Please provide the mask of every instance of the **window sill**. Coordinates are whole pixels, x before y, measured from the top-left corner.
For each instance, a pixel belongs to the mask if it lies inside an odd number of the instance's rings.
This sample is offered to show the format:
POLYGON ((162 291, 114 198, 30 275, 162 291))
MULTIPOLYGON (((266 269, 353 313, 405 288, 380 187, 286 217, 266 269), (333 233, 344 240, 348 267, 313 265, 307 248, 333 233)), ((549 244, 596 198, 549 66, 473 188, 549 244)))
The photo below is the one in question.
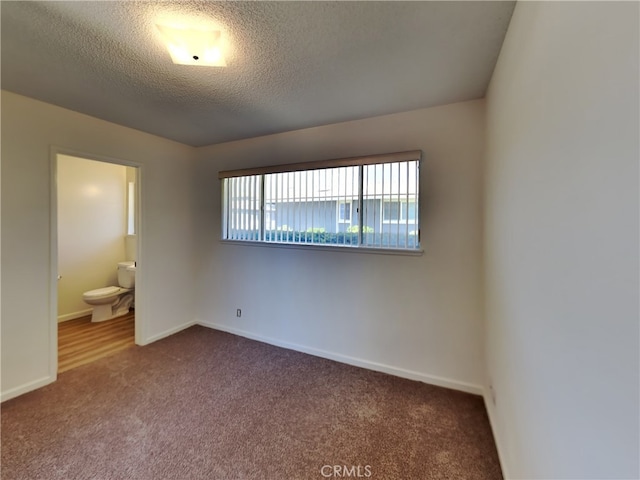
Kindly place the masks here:
POLYGON ((404 249, 377 247, 361 247, 347 246, 325 245, 311 244, 289 243, 249 241, 227 240, 219 240, 222 245, 236 245, 256 247, 278 248, 319 251, 358 253, 409 256, 420 256, 424 253, 423 249, 408 250, 404 249))

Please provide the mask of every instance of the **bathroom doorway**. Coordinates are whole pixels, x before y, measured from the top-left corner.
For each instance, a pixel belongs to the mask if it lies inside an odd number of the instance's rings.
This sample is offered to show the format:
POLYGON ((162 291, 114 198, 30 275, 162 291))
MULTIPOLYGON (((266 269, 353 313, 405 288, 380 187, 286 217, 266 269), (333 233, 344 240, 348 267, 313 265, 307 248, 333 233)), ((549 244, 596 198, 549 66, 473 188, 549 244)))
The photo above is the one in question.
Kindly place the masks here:
POLYGON ((58 373, 95 361, 135 345, 139 326, 138 314, 140 277, 138 273, 140 208, 140 166, 110 159, 100 159, 68 152, 58 151, 53 154, 54 191, 52 218, 52 261, 56 275, 52 295, 56 312, 52 312, 56 342, 55 359, 58 373))

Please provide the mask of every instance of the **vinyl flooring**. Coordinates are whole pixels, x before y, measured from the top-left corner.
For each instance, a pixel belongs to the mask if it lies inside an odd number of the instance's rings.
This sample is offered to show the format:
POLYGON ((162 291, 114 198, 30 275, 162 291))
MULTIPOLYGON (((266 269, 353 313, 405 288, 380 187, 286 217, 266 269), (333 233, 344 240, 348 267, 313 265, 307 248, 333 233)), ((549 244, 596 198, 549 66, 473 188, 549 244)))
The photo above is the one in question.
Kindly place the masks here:
POLYGON ((127 314, 104 322, 92 323, 90 316, 80 318, 60 323, 58 327, 58 374, 105 357, 135 345, 134 335, 135 316, 133 310, 127 314))

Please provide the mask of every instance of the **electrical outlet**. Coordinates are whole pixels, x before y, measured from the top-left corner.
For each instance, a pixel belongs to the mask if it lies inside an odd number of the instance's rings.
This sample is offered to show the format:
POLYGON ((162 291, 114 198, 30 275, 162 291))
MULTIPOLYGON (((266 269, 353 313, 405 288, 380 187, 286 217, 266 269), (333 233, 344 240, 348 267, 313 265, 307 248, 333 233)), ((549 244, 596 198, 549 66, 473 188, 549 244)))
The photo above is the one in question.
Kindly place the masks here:
POLYGON ((236 312, 236 316, 239 317, 241 317, 242 314, 241 309, 238 308, 236 312))
POLYGON ((496 406, 496 394, 494 388, 492 384, 490 384, 489 387, 491 399, 494 406, 496 406))

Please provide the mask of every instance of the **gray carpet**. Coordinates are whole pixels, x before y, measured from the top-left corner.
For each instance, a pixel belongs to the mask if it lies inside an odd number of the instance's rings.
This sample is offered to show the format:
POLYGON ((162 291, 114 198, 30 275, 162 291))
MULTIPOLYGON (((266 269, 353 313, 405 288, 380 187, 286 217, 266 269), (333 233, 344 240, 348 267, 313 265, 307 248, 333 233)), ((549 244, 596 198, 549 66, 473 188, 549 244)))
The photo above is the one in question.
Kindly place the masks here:
POLYGON ((55 383, 2 404, 2 429, 1 478, 5 480, 29 479, 77 480, 312 479, 355 477, 378 479, 502 479, 497 455, 482 398, 353 367, 200 327, 194 327, 148 346, 131 348, 115 355, 61 374, 55 383))

